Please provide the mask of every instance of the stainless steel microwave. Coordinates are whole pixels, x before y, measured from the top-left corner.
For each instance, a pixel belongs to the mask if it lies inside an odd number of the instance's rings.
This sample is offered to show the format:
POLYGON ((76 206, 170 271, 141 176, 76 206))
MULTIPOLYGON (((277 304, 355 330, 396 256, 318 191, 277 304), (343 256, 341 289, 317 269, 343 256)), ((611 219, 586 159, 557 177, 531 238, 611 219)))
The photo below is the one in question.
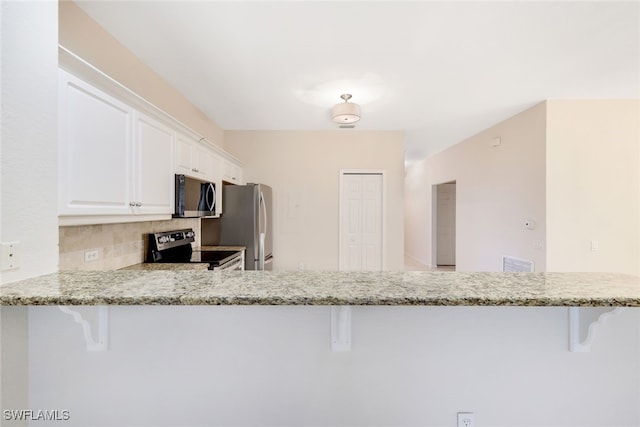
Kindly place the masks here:
POLYGON ((175 206, 174 217, 187 218, 214 216, 216 215, 216 188, 215 183, 197 179, 181 174, 175 174, 175 206))

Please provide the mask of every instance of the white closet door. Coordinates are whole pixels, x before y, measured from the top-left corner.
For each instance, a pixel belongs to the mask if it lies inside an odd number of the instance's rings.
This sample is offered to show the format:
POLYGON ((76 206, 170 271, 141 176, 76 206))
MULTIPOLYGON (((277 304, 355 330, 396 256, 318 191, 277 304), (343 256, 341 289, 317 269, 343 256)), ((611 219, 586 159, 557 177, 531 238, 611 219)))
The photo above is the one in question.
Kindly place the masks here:
POLYGON ((363 270, 374 271, 379 271, 383 269, 382 251, 382 217, 383 213, 382 204, 382 174, 342 174, 342 184, 341 205, 340 270, 357 271, 363 270))

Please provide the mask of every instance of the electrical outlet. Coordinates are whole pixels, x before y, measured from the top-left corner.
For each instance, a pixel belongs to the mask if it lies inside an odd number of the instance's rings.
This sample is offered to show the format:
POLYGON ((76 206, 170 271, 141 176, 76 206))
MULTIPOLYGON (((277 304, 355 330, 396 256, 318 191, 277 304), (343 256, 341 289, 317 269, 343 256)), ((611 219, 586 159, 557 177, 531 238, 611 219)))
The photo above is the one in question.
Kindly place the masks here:
POLYGON ((475 427, 474 418, 474 414, 470 412, 459 412, 457 415, 457 427, 475 427))
POLYGON ((99 250, 95 249, 95 250, 84 251, 84 261, 87 262, 95 261, 99 259, 99 250))
POLYGON ((19 242, 7 242, 2 244, 2 270, 10 270, 19 268, 19 242))

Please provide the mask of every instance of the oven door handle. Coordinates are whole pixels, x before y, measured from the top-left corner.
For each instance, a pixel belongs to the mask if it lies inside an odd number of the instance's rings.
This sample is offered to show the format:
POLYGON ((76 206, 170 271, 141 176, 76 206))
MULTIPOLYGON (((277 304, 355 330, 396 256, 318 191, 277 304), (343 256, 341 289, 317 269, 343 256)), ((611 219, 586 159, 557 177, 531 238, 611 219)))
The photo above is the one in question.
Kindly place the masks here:
POLYGON ((216 267, 213 268, 214 271, 235 270, 243 270, 243 257, 241 256, 237 256, 228 262, 220 266, 216 267))

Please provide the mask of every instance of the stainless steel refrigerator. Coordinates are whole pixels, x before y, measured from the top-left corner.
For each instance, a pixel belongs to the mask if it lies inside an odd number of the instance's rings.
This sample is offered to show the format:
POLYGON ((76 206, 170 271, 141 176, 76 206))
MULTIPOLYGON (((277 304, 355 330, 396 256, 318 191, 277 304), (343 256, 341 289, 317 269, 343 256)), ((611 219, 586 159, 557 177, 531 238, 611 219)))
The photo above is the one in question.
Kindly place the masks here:
POLYGON ((248 184, 246 185, 224 185, 222 191, 222 214, 220 220, 220 245, 237 245, 246 246, 245 261, 245 270, 272 270, 273 255, 272 250, 272 217, 271 213, 272 199, 272 189, 268 186, 261 184, 248 184))

